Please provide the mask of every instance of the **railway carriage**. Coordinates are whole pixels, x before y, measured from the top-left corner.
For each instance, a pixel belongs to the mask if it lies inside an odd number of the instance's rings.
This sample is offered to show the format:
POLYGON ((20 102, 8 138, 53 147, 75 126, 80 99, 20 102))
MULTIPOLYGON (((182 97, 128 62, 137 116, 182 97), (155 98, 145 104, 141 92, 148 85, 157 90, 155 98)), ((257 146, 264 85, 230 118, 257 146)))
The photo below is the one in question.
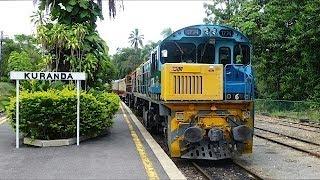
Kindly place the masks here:
POLYGON ((252 152, 254 115, 253 102, 254 95, 253 90, 254 82, 251 61, 251 45, 248 39, 241 33, 233 28, 217 25, 196 25, 180 29, 162 41, 152 52, 148 61, 139 66, 136 70, 126 77, 126 93, 125 102, 143 117, 143 124, 151 131, 164 133, 167 140, 169 151, 172 157, 195 159, 206 159, 215 160, 229 158, 252 152))

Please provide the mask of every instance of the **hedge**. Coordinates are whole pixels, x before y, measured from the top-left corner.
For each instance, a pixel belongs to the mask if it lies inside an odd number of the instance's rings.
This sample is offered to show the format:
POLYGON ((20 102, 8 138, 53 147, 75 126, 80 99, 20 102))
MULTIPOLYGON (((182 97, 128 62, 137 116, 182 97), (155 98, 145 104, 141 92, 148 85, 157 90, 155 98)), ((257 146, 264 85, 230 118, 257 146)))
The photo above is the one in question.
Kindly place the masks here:
MULTIPOLYGON (((75 90, 64 89, 62 90, 52 90, 37 92, 27 92, 25 91, 21 92, 20 101, 20 131, 27 137, 34 139, 52 140, 55 139, 71 138, 76 136, 76 109, 77 99, 75 90)), ((116 94, 106 93, 94 94, 82 92, 80 96, 80 135, 92 137, 103 133, 107 128, 112 126, 113 122, 112 120, 114 115, 118 109, 120 100, 116 94)), ((10 100, 10 104, 7 109, 7 113, 12 127, 15 128, 15 100, 14 98, 10 100)))

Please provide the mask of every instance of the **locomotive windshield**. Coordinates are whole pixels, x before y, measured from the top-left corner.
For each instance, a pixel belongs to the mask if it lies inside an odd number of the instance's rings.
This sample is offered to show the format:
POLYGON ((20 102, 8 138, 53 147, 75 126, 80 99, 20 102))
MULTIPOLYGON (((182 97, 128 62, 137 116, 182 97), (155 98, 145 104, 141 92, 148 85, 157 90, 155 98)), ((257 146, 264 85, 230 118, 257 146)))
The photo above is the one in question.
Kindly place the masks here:
POLYGON ((161 47, 161 62, 164 63, 179 63, 183 62, 188 63, 201 63, 210 64, 214 63, 214 53, 215 49, 214 45, 209 42, 197 45, 193 43, 185 43, 173 41, 169 41, 164 43, 163 43, 161 47))

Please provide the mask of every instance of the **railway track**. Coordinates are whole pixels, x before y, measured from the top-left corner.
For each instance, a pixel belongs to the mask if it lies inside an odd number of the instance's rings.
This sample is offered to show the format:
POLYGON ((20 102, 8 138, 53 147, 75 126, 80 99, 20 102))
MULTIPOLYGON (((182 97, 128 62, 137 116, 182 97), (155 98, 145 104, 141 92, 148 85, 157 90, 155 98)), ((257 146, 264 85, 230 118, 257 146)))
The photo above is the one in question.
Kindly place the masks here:
POLYGON ((303 139, 284 134, 284 133, 275 132, 268 129, 261 128, 255 127, 255 131, 254 135, 259 138, 260 138, 285 146, 311 155, 320 158, 320 144, 303 139))
POLYGON ((281 120, 284 122, 288 123, 295 124, 303 126, 316 128, 320 128, 320 124, 319 123, 305 122, 297 122, 286 120, 281 120))
MULTIPOLYGON (((286 126, 289 126, 295 128, 307 130, 307 129, 308 128, 315 129, 319 132, 320 128, 320 123, 314 122, 309 122, 311 121, 305 122, 299 122, 287 119, 281 118, 274 118, 269 116, 257 115, 255 120, 267 122, 274 123, 286 126), (273 119, 275 120, 270 120, 273 119)), ((312 129, 311 131, 313 131, 312 129)), ((309 129, 308 130, 311 130, 309 129)))
POLYGON ((310 132, 320 133, 320 127, 317 128, 317 127, 304 126, 304 125, 298 123, 294 124, 290 122, 280 121, 278 122, 274 121, 270 121, 256 120, 256 122, 270 123, 270 124, 283 126, 292 128, 297 129, 304 130, 310 132))
MULTIPOLYGON (((218 175, 214 173, 217 167, 214 166, 216 165, 204 166, 203 166, 199 163, 193 161, 191 163, 201 174, 204 178, 208 180, 219 179, 227 179, 229 178, 224 176, 228 176, 228 175, 224 173, 223 176, 216 176, 218 175)), ((242 174, 242 176, 240 177, 235 178, 238 179, 259 179, 257 180, 263 179, 263 178, 246 168, 240 164, 237 163, 232 161, 229 165, 228 163, 229 169, 231 166, 233 170, 237 169, 238 172, 239 170, 242 174)), ((231 170, 232 173, 235 172, 231 170)))

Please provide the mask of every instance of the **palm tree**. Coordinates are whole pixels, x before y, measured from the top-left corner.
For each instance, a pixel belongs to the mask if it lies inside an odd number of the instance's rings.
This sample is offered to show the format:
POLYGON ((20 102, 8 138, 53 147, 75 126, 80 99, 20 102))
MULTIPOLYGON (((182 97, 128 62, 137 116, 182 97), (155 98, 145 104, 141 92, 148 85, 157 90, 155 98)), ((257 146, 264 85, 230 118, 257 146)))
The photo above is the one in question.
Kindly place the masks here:
POLYGON ((133 46, 136 50, 137 48, 138 50, 139 44, 142 48, 143 44, 142 40, 144 39, 144 35, 140 35, 139 32, 139 31, 137 28, 135 29, 130 33, 129 38, 128 37, 130 44, 131 42, 131 46, 133 46))
POLYGON ((33 11, 33 15, 30 16, 32 24, 33 22, 35 26, 40 25, 46 24, 49 20, 48 16, 45 14, 43 10, 36 10, 38 11, 33 11))
POLYGON ((168 37, 169 36, 173 33, 172 29, 169 27, 170 28, 166 28, 162 30, 161 34, 163 37, 164 38, 168 37))
MULTIPOLYGON (((42 7, 44 9, 48 10, 51 4, 56 3, 56 0, 33 0, 33 3, 36 4, 37 4, 38 1, 40 1, 40 7, 42 7)), ((109 8, 109 15, 110 17, 115 18, 116 14, 116 1, 118 0, 108 0, 109 8)), ((92 0, 90 1, 95 1, 100 8, 102 9, 102 0, 92 0)), ((123 4, 119 7, 124 7, 123 4)), ((121 0, 122 2, 123 3, 123 0, 121 0)))

